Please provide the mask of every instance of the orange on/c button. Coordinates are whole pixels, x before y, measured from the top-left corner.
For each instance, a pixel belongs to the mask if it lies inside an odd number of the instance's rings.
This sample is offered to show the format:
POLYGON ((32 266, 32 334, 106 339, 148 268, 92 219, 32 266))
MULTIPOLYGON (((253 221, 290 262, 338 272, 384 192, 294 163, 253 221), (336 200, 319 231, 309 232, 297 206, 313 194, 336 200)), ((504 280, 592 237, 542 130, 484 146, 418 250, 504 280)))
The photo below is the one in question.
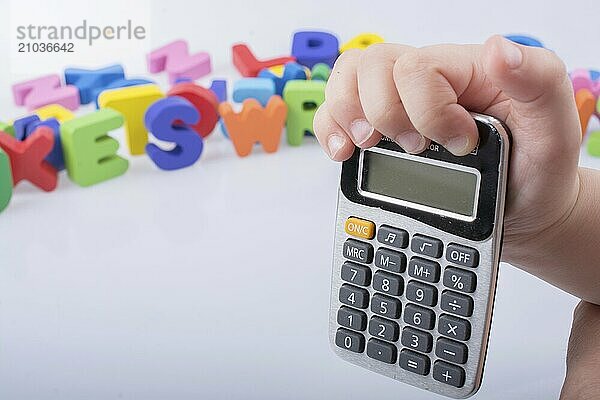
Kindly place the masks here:
POLYGON ((345 225, 345 230, 347 234, 357 237, 365 239, 372 239, 375 234, 375 225, 373 222, 353 217, 351 217, 346 220, 345 225))

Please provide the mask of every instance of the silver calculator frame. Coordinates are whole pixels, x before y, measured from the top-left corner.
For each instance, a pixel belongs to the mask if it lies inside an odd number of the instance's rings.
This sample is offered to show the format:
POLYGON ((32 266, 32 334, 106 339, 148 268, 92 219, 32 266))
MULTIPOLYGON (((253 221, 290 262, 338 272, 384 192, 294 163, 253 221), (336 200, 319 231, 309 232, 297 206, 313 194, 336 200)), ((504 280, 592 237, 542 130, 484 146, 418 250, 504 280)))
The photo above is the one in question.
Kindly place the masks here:
MULTIPOLYGON (((501 122, 493 117, 475 113, 470 114, 476 120, 493 127, 500 137, 500 153, 495 215, 492 235, 481 241, 477 241, 461 238, 403 215, 377 208, 354 203, 347 199, 340 188, 338 192, 338 201, 332 272, 329 324, 329 334, 331 349, 341 358, 351 363, 411 385, 445 396, 458 399, 467 398, 475 394, 481 385, 491 324, 502 242, 503 226, 510 146, 508 133, 501 122), (466 365, 459 365, 467 372, 464 387, 458 388, 433 380, 432 376, 433 362, 438 359, 435 355, 435 343, 439 337, 443 337, 437 330, 437 320, 441 314, 451 314, 441 310, 439 300, 435 307, 430 307, 436 312, 436 325, 430 333, 434 340, 434 350, 427 354, 431 361, 431 369, 428 375, 424 377, 401 369, 397 361, 393 364, 387 364, 369 358, 365 352, 358 354, 337 347, 335 343, 336 332, 339 327, 337 320, 337 312, 343 304, 339 300, 339 290, 343 282, 340 276, 343 261, 343 243, 349 237, 344 230, 344 221, 351 216, 372 220, 377 226, 387 224, 407 230, 411 239, 415 233, 434 235, 446 244, 456 242, 475 248, 480 252, 480 263, 476 269, 477 277, 477 290, 471 294, 474 300, 475 308, 472 317, 467 318, 471 324, 471 338, 466 343, 469 349, 469 358, 466 365)), ((442 273, 449 263, 445 259, 446 247, 441 258, 436 260, 441 264, 442 273)), ((443 290, 447 290, 441 280, 436 284, 427 283, 438 288, 438 300, 443 290)), ((408 259, 415 255, 409 247, 400 251, 405 253, 408 259)), ((401 330, 407 325, 403 320, 403 312, 398 321, 401 330)), ((373 244, 375 248, 381 247, 375 239, 369 240, 359 239, 373 244)), ((400 298, 403 311, 407 301, 404 293, 400 298)), ((401 274, 406 283, 411 280, 406 271, 401 274)), ((374 315, 371 311, 369 306, 364 312, 369 318, 374 315)), ((375 292, 370 285, 367 289, 371 297, 375 292)), ((400 339, 394 344, 399 345, 400 339)))

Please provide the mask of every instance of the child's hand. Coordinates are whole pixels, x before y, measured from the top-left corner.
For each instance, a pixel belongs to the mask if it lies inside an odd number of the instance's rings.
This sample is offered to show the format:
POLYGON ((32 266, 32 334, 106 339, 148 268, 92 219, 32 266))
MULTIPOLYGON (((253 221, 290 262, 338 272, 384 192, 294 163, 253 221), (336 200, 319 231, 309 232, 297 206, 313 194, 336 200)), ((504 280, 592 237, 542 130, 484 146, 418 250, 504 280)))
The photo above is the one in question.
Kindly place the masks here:
MULTIPOLYGON (((581 131, 571 83, 564 64, 551 50, 517 45, 499 36, 494 36, 482 45, 442 45, 420 48, 391 44, 374 45, 363 51, 351 50, 344 52, 337 61, 327 86, 325 103, 319 108, 314 121, 314 130, 318 140, 332 159, 341 161, 350 157, 356 145, 363 148, 375 145, 383 134, 393 139, 408 152, 420 153, 432 139, 457 155, 466 155, 477 145, 478 135, 475 123, 468 111, 492 115, 506 122, 512 133, 512 148, 509 175, 503 259, 518 265, 552 283, 593 302, 600 302, 600 268, 578 268, 575 253, 593 251, 597 249, 578 248, 582 243, 569 244, 583 234, 581 228, 573 229, 585 220, 574 219, 572 215, 585 213, 576 207, 580 187, 590 174, 578 170, 581 131)), ((582 259, 591 262, 590 255, 579 254, 582 259)), ((587 246, 599 242, 585 238, 587 246)), ((588 212, 588 218, 599 215, 588 212)))

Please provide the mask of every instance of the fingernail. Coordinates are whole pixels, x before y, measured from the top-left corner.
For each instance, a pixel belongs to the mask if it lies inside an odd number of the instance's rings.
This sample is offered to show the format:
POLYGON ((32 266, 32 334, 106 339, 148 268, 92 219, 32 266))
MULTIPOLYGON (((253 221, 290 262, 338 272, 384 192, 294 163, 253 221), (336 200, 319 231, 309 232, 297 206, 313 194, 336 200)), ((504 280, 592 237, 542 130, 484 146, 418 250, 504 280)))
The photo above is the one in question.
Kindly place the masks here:
POLYGON ((423 149, 425 144, 425 138, 419 133, 415 131, 404 133, 399 135, 394 139, 405 151, 410 153, 414 153, 423 149))
POLYGON ((445 144, 444 147, 453 154, 459 156, 465 155, 469 153, 469 138, 466 136, 458 136, 448 140, 445 144))
POLYGON ((522 64, 523 55, 521 51, 517 45, 507 39, 502 38, 501 42, 501 49, 503 53, 504 59, 507 66, 512 69, 518 68, 522 64))
POLYGON ((347 140, 342 134, 334 133, 329 136, 327 140, 327 145, 330 157, 334 159, 337 154, 345 145, 347 140))
POLYGON ((354 139, 356 144, 360 145, 366 141, 370 137, 374 130, 372 126, 364 119, 359 119, 352 122, 350 126, 350 132, 354 139))

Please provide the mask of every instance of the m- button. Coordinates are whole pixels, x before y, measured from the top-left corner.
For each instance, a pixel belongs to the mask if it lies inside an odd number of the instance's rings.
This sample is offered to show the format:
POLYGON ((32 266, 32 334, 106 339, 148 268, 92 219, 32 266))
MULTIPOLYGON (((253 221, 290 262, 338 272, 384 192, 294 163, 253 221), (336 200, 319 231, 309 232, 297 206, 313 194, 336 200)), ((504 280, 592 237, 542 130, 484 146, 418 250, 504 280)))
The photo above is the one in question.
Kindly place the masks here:
POLYGON ((346 220, 345 225, 345 230, 347 234, 360 238, 367 239, 372 239, 375 234, 375 225, 373 222, 353 217, 351 217, 346 220))

